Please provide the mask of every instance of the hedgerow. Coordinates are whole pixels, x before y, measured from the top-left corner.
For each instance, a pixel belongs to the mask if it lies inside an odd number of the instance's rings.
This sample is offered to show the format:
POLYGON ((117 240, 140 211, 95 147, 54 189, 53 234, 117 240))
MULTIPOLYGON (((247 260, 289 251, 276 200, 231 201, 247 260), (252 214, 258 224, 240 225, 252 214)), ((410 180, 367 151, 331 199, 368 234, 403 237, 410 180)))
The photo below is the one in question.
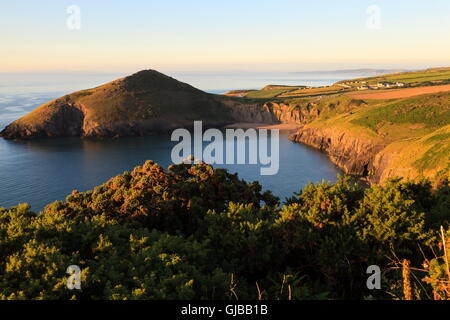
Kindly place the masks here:
POLYGON ((448 298, 446 259, 442 251, 443 234, 450 238, 449 219, 450 188, 447 181, 434 191, 429 182, 392 180, 381 186, 364 187, 347 177, 342 177, 335 183, 310 184, 283 203, 269 192, 263 192, 258 182, 248 183, 222 169, 215 169, 205 164, 172 166, 166 170, 149 160, 142 166, 118 176, 88 192, 73 192, 66 200, 53 203, 37 214, 24 204, 7 209, 0 209, 0 299, 318 299, 405 298, 404 289, 405 278, 400 265, 405 260, 421 281, 411 283, 414 298, 448 298), (378 264, 383 270, 381 290, 371 291, 366 287, 367 267, 378 264), (81 290, 69 290, 66 285, 68 275, 66 271, 71 264, 81 268, 81 290), (425 261, 427 268, 418 269, 425 261))

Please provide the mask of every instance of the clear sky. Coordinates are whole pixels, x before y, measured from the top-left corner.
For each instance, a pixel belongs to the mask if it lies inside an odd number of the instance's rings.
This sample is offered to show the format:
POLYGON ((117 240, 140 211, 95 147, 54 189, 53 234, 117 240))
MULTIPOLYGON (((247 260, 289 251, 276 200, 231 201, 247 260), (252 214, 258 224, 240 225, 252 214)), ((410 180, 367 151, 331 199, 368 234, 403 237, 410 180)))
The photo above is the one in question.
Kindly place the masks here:
POLYGON ((133 71, 151 67, 164 71, 211 71, 230 70, 291 71, 337 69, 367 67, 401 67, 416 68, 436 66, 450 66, 450 0, 307 0, 133 0, 16 0, 0 2, 0 72, 57 71, 89 70, 102 71, 133 71), (77 5, 81 9, 79 30, 70 30, 67 26, 67 8, 71 5, 77 5), (366 22, 374 16, 366 12, 370 5, 378 5, 380 11, 379 28, 369 28, 366 22))

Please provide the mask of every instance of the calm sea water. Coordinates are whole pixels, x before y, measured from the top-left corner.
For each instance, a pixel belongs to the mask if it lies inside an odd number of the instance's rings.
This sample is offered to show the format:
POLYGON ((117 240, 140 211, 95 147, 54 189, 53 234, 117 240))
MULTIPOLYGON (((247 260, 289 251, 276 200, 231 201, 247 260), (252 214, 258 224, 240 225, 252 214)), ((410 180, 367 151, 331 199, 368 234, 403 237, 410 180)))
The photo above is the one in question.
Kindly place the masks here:
MULTIPOLYGON (((149 159, 153 160, 165 167, 171 164, 171 150, 175 143, 170 141, 170 136, 153 136, 149 137, 114 139, 85 139, 67 138, 18 142, 0 139, 0 207, 8 207, 23 203, 29 203, 35 211, 42 210, 45 205, 57 200, 63 200, 72 190, 87 191, 116 175, 127 171, 149 159)), ((0 129, 47 101, 73 91, 96 86, 121 76, 120 74, 36 75, 16 75, 0 74, 0 129)), ((298 191, 310 181, 316 182, 322 180, 335 181, 339 170, 322 154, 308 147, 292 143, 287 139, 288 133, 282 132, 280 136, 280 170, 276 176, 261 176, 259 165, 229 165, 223 166, 248 181, 260 181, 264 189, 273 191, 275 195, 283 199, 298 191)), ((222 74, 171 74, 176 78, 209 92, 224 92, 231 89, 252 88, 259 88, 267 84, 308 85, 328 85, 341 79, 335 75, 325 78, 323 74, 304 76, 292 74, 222 74)))

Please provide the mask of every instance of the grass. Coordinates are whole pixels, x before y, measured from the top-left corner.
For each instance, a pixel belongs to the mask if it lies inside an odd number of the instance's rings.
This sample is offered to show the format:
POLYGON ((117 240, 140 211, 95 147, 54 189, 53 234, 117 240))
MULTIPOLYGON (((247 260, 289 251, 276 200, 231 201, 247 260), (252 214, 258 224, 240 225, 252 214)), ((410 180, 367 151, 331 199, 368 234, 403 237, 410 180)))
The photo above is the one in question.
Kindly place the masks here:
POLYGON ((320 111, 320 116, 307 126, 317 128, 325 136, 339 136, 343 134, 359 139, 370 141, 375 145, 385 146, 379 151, 379 159, 383 159, 383 172, 410 178, 425 176, 435 181, 438 172, 450 164, 450 92, 394 100, 366 101, 362 104, 344 95, 324 97, 315 102, 320 111))
POLYGON ((296 90, 289 91, 281 94, 279 97, 306 97, 310 96, 327 95, 339 93, 342 89, 342 87, 338 86, 330 86, 326 87, 323 87, 306 89, 296 90))
MULTIPOLYGON (((402 82, 413 85, 424 85, 430 82, 450 82, 450 68, 435 68, 431 69, 411 72, 399 73, 365 78, 361 78, 355 79, 352 81, 362 82, 364 81, 368 84, 374 84, 385 81, 390 82, 402 82)), ((345 81, 340 81, 339 83, 347 82, 345 81)))
POLYGON ((285 86, 267 86, 260 90, 256 90, 249 92, 245 94, 245 98, 250 99, 259 99, 292 98, 304 98, 317 96, 328 95, 333 95, 339 93, 343 88, 339 86, 333 86, 314 88, 295 87, 285 86))
POLYGON ((414 163, 416 167, 422 170, 439 166, 442 163, 446 162, 450 165, 450 125, 448 126, 436 131, 430 135, 421 139, 420 143, 424 146, 424 148, 428 147, 427 151, 420 155, 414 163))
POLYGON ((429 95, 404 99, 389 103, 386 105, 382 104, 380 107, 370 109, 365 112, 358 118, 352 121, 355 124, 367 127, 375 131, 379 128, 380 124, 386 122, 400 124, 422 124, 427 128, 438 128, 450 124, 450 93, 441 93, 439 94, 429 95))
POLYGON ((194 120, 201 119, 219 121, 227 121, 230 117, 229 111, 220 104, 215 96, 208 94, 156 72, 147 71, 136 74, 121 81, 114 81, 89 91, 77 92, 71 95, 75 100, 84 105, 88 111, 87 118, 94 121, 102 123, 119 122, 123 121, 130 122, 144 120, 160 119, 177 121, 178 120, 194 120))
POLYGON ((449 142, 450 140, 450 133, 441 133, 443 134, 438 134, 431 137, 426 140, 426 142, 434 142, 438 141, 443 142, 449 142))
POLYGON ((245 97, 251 99, 267 99, 274 98, 280 95, 289 91, 294 90, 291 88, 285 88, 281 89, 275 89, 261 90, 249 92, 245 97))
POLYGON ((450 161, 450 143, 437 143, 427 151, 417 160, 413 164, 419 169, 423 171, 429 168, 436 168, 443 160, 450 161))
POLYGON ((85 90, 77 92, 73 94, 71 94, 75 97, 79 98, 89 96, 93 94, 93 90, 87 89, 89 90, 85 90))
POLYGON ((372 77, 355 79, 351 80, 340 81, 333 85, 329 86, 314 88, 306 88, 302 86, 269 85, 260 90, 255 90, 244 94, 246 99, 264 99, 268 100, 273 99, 296 98, 310 98, 322 96, 331 96, 336 95, 344 91, 348 92, 353 91, 364 82, 367 85, 373 85, 385 81, 394 83, 399 82, 407 83, 411 86, 420 86, 450 83, 450 68, 437 68, 420 71, 392 74, 372 77), (355 82, 346 89, 339 85, 350 81, 355 82))
MULTIPOLYGON (((263 90, 255 91, 245 97, 247 98, 264 99, 289 105, 289 111, 300 110, 307 110, 317 114, 307 126, 314 127, 324 132, 325 136, 345 134, 369 141, 376 145, 384 146, 380 153, 380 159, 386 159, 384 172, 391 172, 405 177, 414 178, 423 175, 433 179, 439 171, 450 164, 450 92, 445 92, 393 100, 356 100, 346 95, 341 93, 342 87, 337 85, 328 87, 305 89, 298 89, 275 87, 267 87, 263 90)), ((408 83, 412 86, 418 86, 450 82, 450 68, 441 68, 414 72, 402 73, 352 80, 358 82, 352 86, 359 86, 363 80, 368 85, 383 81, 408 83)))
POLYGON ((271 90, 275 89, 288 90, 297 90, 304 89, 308 86, 298 86, 280 85, 268 85, 261 89, 262 90, 271 90))

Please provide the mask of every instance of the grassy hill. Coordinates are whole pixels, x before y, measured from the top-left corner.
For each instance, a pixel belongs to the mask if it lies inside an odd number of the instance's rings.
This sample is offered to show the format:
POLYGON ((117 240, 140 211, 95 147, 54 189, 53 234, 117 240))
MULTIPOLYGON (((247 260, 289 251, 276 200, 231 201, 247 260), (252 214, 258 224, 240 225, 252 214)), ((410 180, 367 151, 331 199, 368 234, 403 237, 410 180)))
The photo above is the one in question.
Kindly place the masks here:
POLYGON ((8 126, 1 134, 4 138, 25 138, 71 136, 107 136, 140 135, 190 124, 195 120, 201 119, 207 122, 228 122, 232 120, 228 109, 221 103, 222 97, 209 94, 153 70, 145 70, 125 78, 116 80, 98 87, 73 93, 45 104, 8 126))
POLYGON ((344 96, 337 96, 321 99, 322 113, 318 118, 305 126, 301 131, 314 133, 329 141, 326 146, 320 145, 333 157, 338 158, 339 165, 345 165, 346 157, 348 162, 363 157, 362 163, 369 167, 367 173, 369 180, 376 182, 382 182, 391 177, 396 176, 411 178, 426 177, 436 181, 441 173, 448 170, 450 163, 450 92, 384 101, 374 100, 360 101, 360 106, 354 103, 351 107, 344 96), (362 156, 352 145, 360 143, 368 143, 367 147, 376 146, 376 154, 362 156), (341 106, 329 109, 328 105, 341 106))

